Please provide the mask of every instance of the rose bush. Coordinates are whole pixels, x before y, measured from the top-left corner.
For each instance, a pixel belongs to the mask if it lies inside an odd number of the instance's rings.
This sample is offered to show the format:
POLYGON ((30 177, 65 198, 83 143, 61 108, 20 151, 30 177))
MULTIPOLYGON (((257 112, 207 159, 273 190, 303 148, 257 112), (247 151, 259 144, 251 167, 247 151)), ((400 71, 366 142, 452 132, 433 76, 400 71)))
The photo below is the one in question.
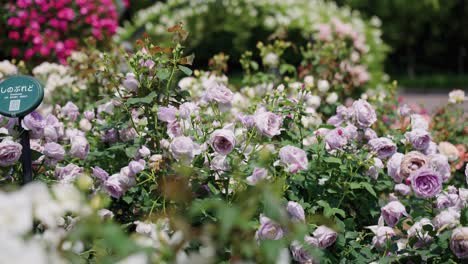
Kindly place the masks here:
MULTIPOLYGON (((59 263, 65 261, 107 263, 202 263, 235 262, 281 263, 394 262, 462 262, 466 257, 466 227, 468 223, 466 167, 456 169, 461 158, 453 156, 453 149, 438 141, 437 132, 419 112, 412 109, 384 109, 380 100, 391 100, 391 94, 366 94, 360 99, 346 102, 321 80, 312 75, 291 82, 283 81, 234 89, 228 77, 218 70, 192 72, 182 44, 187 32, 178 25, 170 28, 174 43, 167 47, 155 46, 148 36, 137 42, 138 52, 114 60, 110 54, 94 72, 109 90, 98 100, 81 105, 71 101, 40 109, 26 117, 21 124, 14 118, 1 118, 0 166, 2 190, 0 194, 0 235, 6 239, 0 248, 3 259, 17 263, 59 263), (20 156, 22 149, 18 142, 20 127, 30 131, 35 182, 18 190, 15 186, 21 179, 20 156), (394 117, 404 114, 398 128, 387 127, 381 113, 394 117)), ((266 64, 273 65, 277 61, 269 55, 266 64)), ((73 83, 62 83, 63 87, 72 89, 73 83)), ((76 77, 75 83, 87 80, 76 77)))

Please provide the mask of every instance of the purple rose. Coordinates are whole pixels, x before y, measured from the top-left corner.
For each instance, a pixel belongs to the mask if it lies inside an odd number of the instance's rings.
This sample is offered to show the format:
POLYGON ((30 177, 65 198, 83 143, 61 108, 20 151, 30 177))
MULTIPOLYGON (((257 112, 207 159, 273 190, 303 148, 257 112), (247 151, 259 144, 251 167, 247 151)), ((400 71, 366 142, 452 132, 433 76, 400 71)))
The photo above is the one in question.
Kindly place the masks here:
POLYGON ((54 142, 49 142, 44 145, 44 155, 55 160, 60 161, 64 159, 65 155, 65 151, 63 147, 61 145, 54 142))
POLYGON ((450 247, 452 251, 456 256, 459 259, 468 259, 468 227, 457 227, 459 228, 455 228, 452 232, 450 243, 450 247))
POLYGON ((374 130, 370 128, 366 128, 364 131, 364 138, 369 141, 369 140, 373 139, 378 138, 377 134, 374 130))
POLYGON ((373 157, 373 165, 369 167, 368 171, 367 169, 366 175, 370 176, 372 179, 376 180, 378 177, 380 170, 384 168, 383 162, 378 158, 373 157))
POLYGON ((118 199, 119 198, 125 193, 126 189, 125 185, 122 183, 120 179, 122 176, 118 174, 115 174, 111 176, 104 182, 104 189, 113 197, 118 199))
POLYGON ((180 123, 180 122, 175 121, 173 122, 168 123, 167 128, 167 134, 168 134, 170 138, 178 137, 183 135, 182 127, 180 123))
POLYGON ((280 134, 281 132, 281 128, 283 121, 282 117, 273 113, 262 110, 256 112, 254 116, 255 124, 259 132, 264 135, 270 138, 280 134))
POLYGON ((381 138, 372 139, 368 142, 371 150, 377 154, 377 155, 380 159, 384 159, 390 157, 395 153, 397 149, 396 145, 393 141, 389 139, 384 137, 379 137, 381 138))
POLYGON ((266 169, 262 168, 255 167, 253 171, 252 175, 246 178, 246 182, 250 185, 255 185, 259 182, 263 180, 267 179, 268 175, 268 171, 266 169))
POLYGON ((117 136, 118 138, 117 131, 114 129, 110 129, 108 130, 104 130, 106 131, 102 132, 101 139, 103 142, 113 143, 117 141, 117 136))
POLYGON ((436 204, 436 208, 438 209, 442 209, 454 206, 458 203, 459 198, 457 194, 453 194, 441 193, 437 195, 436 204))
POLYGON ((182 119, 189 119, 192 114, 198 115, 199 108, 195 103, 189 102, 185 102, 179 106, 179 114, 182 119))
POLYGON ((127 73, 126 78, 124 79, 122 84, 124 88, 128 90, 130 92, 136 92, 138 91, 139 83, 134 74, 132 73, 127 73))
POLYGON ((342 149, 348 142, 347 138, 344 133, 343 128, 339 127, 329 131, 325 136, 325 141, 327 145, 327 148, 331 150, 342 149))
POLYGON ((108 172, 107 172, 101 168, 97 166, 93 168, 92 169, 92 175, 97 178, 101 180, 102 181, 106 181, 109 177, 109 176, 108 172))
POLYGON ((413 172, 427 166, 428 162, 427 157, 423 154, 417 151, 411 151, 404 156, 401 162, 400 169, 401 175, 405 178, 406 178, 413 172))
POLYGON ((234 134, 232 130, 226 129, 218 129, 211 134, 209 142, 213 149, 217 152, 223 155, 226 155, 230 153, 234 148, 236 143, 236 139, 234 134))
POLYGON ((348 124, 347 126, 343 128, 343 132, 346 138, 351 141, 352 140, 356 140, 358 137, 358 131, 357 127, 351 124, 348 124))
POLYGON ((400 106, 398 110, 399 111, 399 115, 403 117, 406 117, 410 115, 411 114, 411 110, 409 106, 407 104, 403 104, 405 105, 400 106))
POLYGON ((219 107, 222 111, 229 109, 234 98, 234 95, 232 91, 224 85, 215 82, 211 82, 209 87, 206 92, 204 96, 204 100, 208 102, 217 102, 219 107))
POLYGON ((258 230, 257 231, 255 236, 257 240, 278 240, 284 237, 284 232, 280 225, 276 223, 267 217, 260 215, 260 226, 258 230))
POLYGON ((22 145, 19 144, 10 140, 3 140, 0 144, 0 166, 3 167, 10 166, 17 162, 20 159, 22 151, 22 145))
POLYGON ((164 122, 171 123, 177 120, 177 116, 178 112, 177 108, 173 107, 174 106, 171 106, 167 107, 159 107, 157 114, 158 119, 164 122))
POLYGON ((298 203, 293 201, 289 201, 286 208, 287 212, 289 216, 292 220, 297 221, 304 222, 305 220, 305 213, 303 207, 298 203))
POLYGON ((430 236, 428 231, 425 231, 423 227, 427 225, 433 226, 430 220, 426 218, 422 218, 417 222, 412 225, 407 231, 408 237, 417 237, 418 241, 415 245, 415 247, 421 247, 428 244, 430 242, 434 239, 430 236))
POLYGON ((41 115, 37 112, 32 112, 24 117, 21 124, 24 129, 31 131, 31 134, 32 138, 39 138, 43 136, 45 125, 46 127, 46 122, 41 115))
POLYGON ((448 180, 450 178, 451 174, 451 170, 449 162, 447 157, 441 154, 433 154, 428 156, 429 162, 429 167, 430 167, 441 175, 444 182, 448 180))
POLYGON ((138 159, 145 158, 151 155, 151 151, 146 146, 142 146, 137 152, 135 155, 135 159, 138 159))
POLYGON ((434 226, 437 230, 444 228, 453 228, 459 224, 461 215, 459 211, 453 208, 449 208, 443 211, 442 211, 437 215, 433 218, 432 222, 434 226))
POLYGON ((92 121, 95 117, 95 112, 93 110, 89 110, 84 112, 84 116, 87 120, 92 121))
POLYGON ((313 233, 314 238, 316 238, 318 242, 318 246, 323 249, 328 247, 335 243, 336 240, 338 235, 335 231, 323 225, 320 225, 313 233))
POLYGON ((127 142, 135 139, 137 135, 137 131, 132 127, 128 127, 119 131, 119 136, 122 141, 127 142))
POLYGON ((314 259, 301 244, 296 241, 293 241, 290 247, 291 253, 294 260, 302 264, 313 264, 320 263, 314 259))
POLYGON ((77 158, 81 159, 85 159, 87 156, 89 152, 89 144, 86 138, 81 136, 76 136, 71 139, 71 144, 70 155, 77 158))
POLYGON ((373 123, 377 121, 377 119, 375 111, 371 105, 366 101, 362 99, 358 99, 360 100, 355 101, 352 106, 354 114, 354 120, 357 125, 362 128, 366 128, 371 126, 373 123))
POLYGON ((250 115, 239 114, 237 117, 237 118, 242 124, 244 126, 248 128, 253 127, 255 124, 255 120, 254 116, 250 115))
POLYGON ((420 198, 429 198, 433 197, 441 191, 442 187, 442 177, 436 172, 430 169, 423 168, 413 172, 410 176, 412 188, 416 196, 420 198))
POLYGON ((385 221, 390 227, 394 227, 403 216, 407 216, 408 215, 405 208, 403 204, 402 204, 398 201, 394 201, 390 202, 385 206, 381 208, 381 212, 382 216, 385 221))
POLYGON ((135 175, 144 170, 145 168, 146 163, 145 160, 141 159, 137 161, 132 161, 130 162, 128 167, 129 167, 131 175, 135 175))
POLYGON ((170 147, 173 157, 178 160, 183 160, 191 162, 195 155, 199 152, 198 147, 192 140, 192 139, 188 137, 181 136, 179 137, 174 138, 170 145, 170 147))
POLYGON ((414 130, 405 133, 405 137, 412 145, 414 149, 423 151, 424 150, 428 148, 431 141, 431 137, 429 133, 425 130, 421 129, 412 129, 414 130))
POLYGON ((372 240, 372 242, 373 246, 377 248, 381 248, 385 246, 387 242, 387 241, 391 241, 391 238, 396 235, 395 231, 390 227, 384 226, 379 226, 374 230, 373 231, 375 235, 372 240))
POLYGON ((65 183, 69 183, 76 179, 78 176, 82 174, 83 170, 84 169, 74 164, 68 164, 67 166, 63 167, 57 167, 55 170, 55 177, 60 180, 60 181, 65 183))
POLYGON ((391 156, 387 163, 387 172, 390 177, 397 183, 399 183, 405 178, 401 175, 400 166, 401 168, 401 163, 404 157, 405 156, 401 153, 396 153, 391 156))
POLYGON ((289 172, 294 173, 305 170, 308 168, 308 162, 307 155, 305 151, 299 148, 292 146, 285 146, 280 149, 279 154, 280 159, 281 163, 287 166, 289 172))
POLYGON ((411 126, 412 130, 419 129, 426 130, 429 128, 429 124, 427 120, 421 115, 417 114, 413 114, 410 116, 411 120, 411 126))
POLYGON ((400 184, 396 184, 394 188, 395 192, 396 192, 404 196, 406 196, 410 194, 411 192, 411 187, 405 184, 401 183, 400 184))
POLYGON ((337 126, 338 126, 344 122, 345 121, 341 118, 342 117, 338 115, 334 115, 332 116, 328 119, 326 123, 330 125, 337 126))
POLYGON ((73 103, 71 102, 67 102, 66 105, 61 108, 61 112, 64 116, 68 117, 69 120, 73 122, 76 121, 76 120, 80 114, 79 112, 79 108, 73 103))

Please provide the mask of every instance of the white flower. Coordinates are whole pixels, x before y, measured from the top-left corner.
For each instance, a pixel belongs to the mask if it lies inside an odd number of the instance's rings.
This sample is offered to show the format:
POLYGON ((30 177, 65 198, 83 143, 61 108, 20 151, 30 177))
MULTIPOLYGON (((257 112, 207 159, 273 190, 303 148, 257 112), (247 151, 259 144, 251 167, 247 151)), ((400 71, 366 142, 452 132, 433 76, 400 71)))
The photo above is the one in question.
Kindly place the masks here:
POLYGON ((310 95, 307 100, 306 103, 309 106, 315 108, 315 109, 319 107, 321 102, 321 98, 319 96, 315 95, 310 95))
POLYGON ((4 60, 0 62, 0 79, 7 76, 13 75, 17 73, 17 67, 13 64, 7 60, 4 60))
POLYGON ((277 54, 271 52, 267 54, 266 54, 263 59, 263 63, 265 66, 274 67, 278 65, 279 63, 279 58, 277 54))
POLYGON ((319 80, 317 86, 318 90, 323 93, 329 90, 330 86, 328 81, 326 80, 319 80))
MULTIPOLYGON (((32 206, 30 199, 26 194, 19 192, 13 193, 0 193, 0 233, 20 235, 29 232, 32 228, 33 223, 32 206)), ((3 239, 1 244, 8 244, 3 239)), ((1 258, 3 259, 3 255, 0 254, 1 258)))
MULTIPOLYGON (((46 253, 44 248, 40 245, 38 241, 34 241, 34 240, 26 242, 23 241, 17 237, 12 236, 8 236, 0 233, 0 241, 3 241, 0 244, 0 263, 30 264, 32 263, 37 264, 46 264, 51 263, 46 253)), ((53 263, 59 263, 58 261, 53 263)))
POLYGON ((178 86, 183 90, 189 90, 191 87, 196 81, 197 80, 193 77, 184 77, 179 81, 178 86))
POLYGON ((456 103, 462 103, 465 99, 465 92, 462 90, 454 90, 449 93, 449 103, 455 104, 456 103))
POLYGON ((314 86, 314 77, 310 75, 304 77, 304 83, 307 85, 305 86, 312 87, 314 86))
POLYGON ((336 103, 338 99, 338 97, 337 93, 333 92, 331 93, 327 96, 326 101, 327 103, 332 104, 336 103))

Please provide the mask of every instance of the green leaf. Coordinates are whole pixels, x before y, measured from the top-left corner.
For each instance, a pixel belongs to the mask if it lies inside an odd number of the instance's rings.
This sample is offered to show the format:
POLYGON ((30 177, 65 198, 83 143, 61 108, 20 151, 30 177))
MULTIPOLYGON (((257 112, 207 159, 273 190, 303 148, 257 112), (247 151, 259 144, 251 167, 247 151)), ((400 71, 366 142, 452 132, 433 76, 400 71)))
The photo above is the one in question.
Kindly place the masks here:
POLYGON ((179 65, 178 64, 178 68, 188 76, 192 75, 192 70, 189 68, 185 66, 179 65))
POLYGON ((167 69, 162 69, 158 71, 156 75, 160 80, 164 80, 168 79, 170 75, 170 71, 167 69))
POLYGON ((39 159, 43 154, 35 150, 32 150, 31 148, 31 160, 34 160, 32 161, 39 159))
POLYGON ((130 204, 133 200, 134 199, 130 196, 125 196, 121 199, 124 201, 128 204, 130 204))
POLYGON ((156 92, 151 92, 151 93, 144 97, 136 98, 131 98, 127 100, 126 104, 130 106, 132 105, 139 104, 151 104, 156 96, 157 96, 156 92))
POLYGON ((125 154, 126 152, 127 157, 131 158, 135 157, 136 151, 137 153, 137 148, 135 147, 129 147, 125 149, 125 154))
POLYGON ((368 183, 361 183, 366 190, 372 195, 377 198, 377 195, 372 186, 368 183))
POLYGON ((327 157, 323 159, 325 160, 324 161, 327 163, 331 163, 340 164, 342 163, 340 159, 335 157, 327 157))

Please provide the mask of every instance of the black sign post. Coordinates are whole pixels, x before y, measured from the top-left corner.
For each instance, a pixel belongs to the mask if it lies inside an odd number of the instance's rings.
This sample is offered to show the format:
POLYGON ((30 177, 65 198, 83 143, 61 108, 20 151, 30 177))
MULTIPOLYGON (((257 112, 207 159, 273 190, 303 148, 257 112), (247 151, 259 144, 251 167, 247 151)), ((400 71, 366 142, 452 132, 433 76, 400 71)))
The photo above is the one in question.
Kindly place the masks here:
POLYGON ((18 75, 16 76, 10 77, 0 82, 0 114, 8 117, 19 118, 20 136, 20 142, 22 146, 22 153, 21 157, 23 177, 22 183, 26 184, 32 181, 32 163, 29 131, 22 127, 22 122, 24 117, 36 109, 41 104, 44 94, 43 87, 34 77, 18 75))

